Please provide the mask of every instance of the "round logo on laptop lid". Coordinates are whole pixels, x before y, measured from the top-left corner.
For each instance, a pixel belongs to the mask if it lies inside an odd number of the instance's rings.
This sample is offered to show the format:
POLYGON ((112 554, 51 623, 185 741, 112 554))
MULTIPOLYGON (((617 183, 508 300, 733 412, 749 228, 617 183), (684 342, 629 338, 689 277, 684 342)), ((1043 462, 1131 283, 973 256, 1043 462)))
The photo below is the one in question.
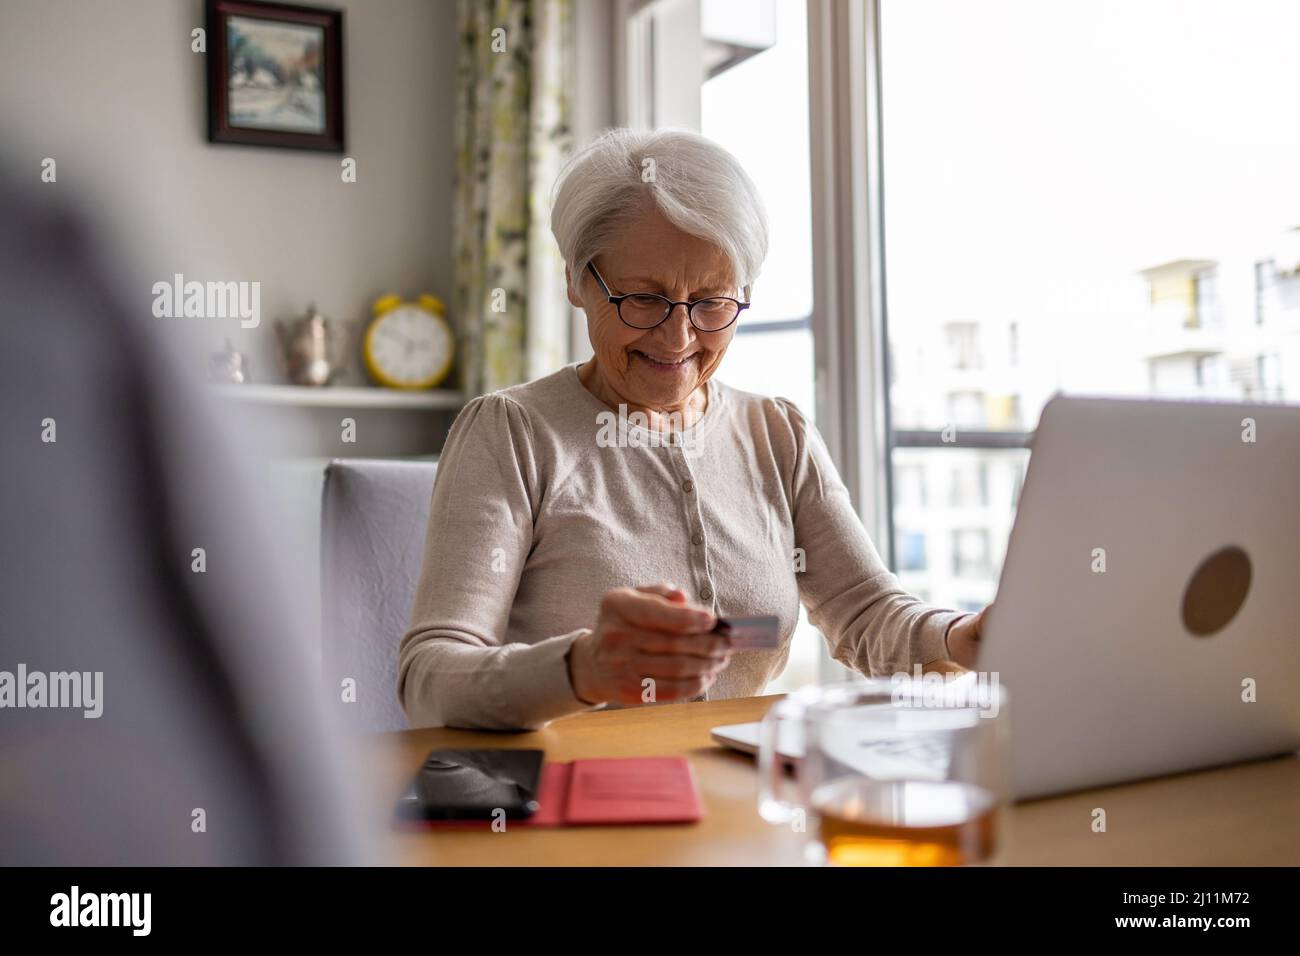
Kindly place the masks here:
POLYGON ((1184 625, 1191 634, 1198 637, 1211 636, 1224 628, 1236 615, 1244 603, 1250 586, 1252 571, 1250 559, 1241 547, 1228 546, 1213 553, 1201 562, 1190 578, 1184 592, 1181 613, 1184 625))

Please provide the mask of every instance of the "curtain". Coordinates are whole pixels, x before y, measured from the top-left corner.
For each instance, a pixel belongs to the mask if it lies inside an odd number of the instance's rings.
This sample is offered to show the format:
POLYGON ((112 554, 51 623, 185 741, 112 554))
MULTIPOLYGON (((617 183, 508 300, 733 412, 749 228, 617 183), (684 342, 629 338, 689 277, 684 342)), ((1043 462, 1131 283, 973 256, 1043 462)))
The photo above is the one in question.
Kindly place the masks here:
POLYGON ((457 158, 453 230, 455 277, 452 311, 458 338, 460 385, 471 396, 525 381, 556 369, 568 359, 568 312, 562 259, 549 232, 550 192, 556 175, 572 148, 570 99, 573 61, 572 0, 459 0, 456 14, 459 38, 455 130, 457 158))

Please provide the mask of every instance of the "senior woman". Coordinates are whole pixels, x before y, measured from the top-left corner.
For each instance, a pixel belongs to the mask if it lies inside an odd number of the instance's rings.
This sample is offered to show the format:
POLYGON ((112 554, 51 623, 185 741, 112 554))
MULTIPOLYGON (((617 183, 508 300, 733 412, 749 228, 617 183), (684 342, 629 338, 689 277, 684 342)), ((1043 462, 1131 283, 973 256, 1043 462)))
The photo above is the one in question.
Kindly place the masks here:
POLYGON ((540 379, 474 399, 457 417, 440 458, 412 624, 401 642, 398 692, 411 724, 531 730, 559 717, 602 706, 755 695, 785 667, 801 600, 838 661, 877 677, 948 659, 970 667, 979 635, 979 616, 928 606, 904 592, 878 556, 814 427, 790 402, 731 389, 714 378, 735 333, 767 249, 766 218, 754 184, 729 152, 693 132, 614 130, 587 147, 561 172, 550 225, 564 257, 570 302, 585 311, 593 357, 540 379), (776 649, 730 651, 724 638, 711 632, 719 615, 777 615, 781 642, 776 649))

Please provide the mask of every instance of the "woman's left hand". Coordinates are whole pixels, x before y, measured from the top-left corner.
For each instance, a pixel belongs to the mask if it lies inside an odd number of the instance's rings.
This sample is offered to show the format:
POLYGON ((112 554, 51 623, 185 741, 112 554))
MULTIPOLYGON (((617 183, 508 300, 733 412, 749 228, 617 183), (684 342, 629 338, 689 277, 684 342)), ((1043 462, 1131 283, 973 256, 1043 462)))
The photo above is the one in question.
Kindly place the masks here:
POLYGON ((974 668, 977 659, 982 632, 982 619, 988 609, 987 607, 979 612, 959 620, 951 626, 947 638, 949 654, 952 661, 968 669, 974 668))

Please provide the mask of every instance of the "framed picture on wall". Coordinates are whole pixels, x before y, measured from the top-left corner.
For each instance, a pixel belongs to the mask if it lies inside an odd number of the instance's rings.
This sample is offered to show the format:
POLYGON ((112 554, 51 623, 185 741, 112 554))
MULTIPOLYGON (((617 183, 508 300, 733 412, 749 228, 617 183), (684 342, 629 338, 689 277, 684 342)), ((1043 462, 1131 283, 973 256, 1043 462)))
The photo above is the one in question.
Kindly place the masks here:
POLYGON ((207 0, 208 76, 208 141, 341 152, 344 148, 343 15, 342 10, 251 0, 207 0))

